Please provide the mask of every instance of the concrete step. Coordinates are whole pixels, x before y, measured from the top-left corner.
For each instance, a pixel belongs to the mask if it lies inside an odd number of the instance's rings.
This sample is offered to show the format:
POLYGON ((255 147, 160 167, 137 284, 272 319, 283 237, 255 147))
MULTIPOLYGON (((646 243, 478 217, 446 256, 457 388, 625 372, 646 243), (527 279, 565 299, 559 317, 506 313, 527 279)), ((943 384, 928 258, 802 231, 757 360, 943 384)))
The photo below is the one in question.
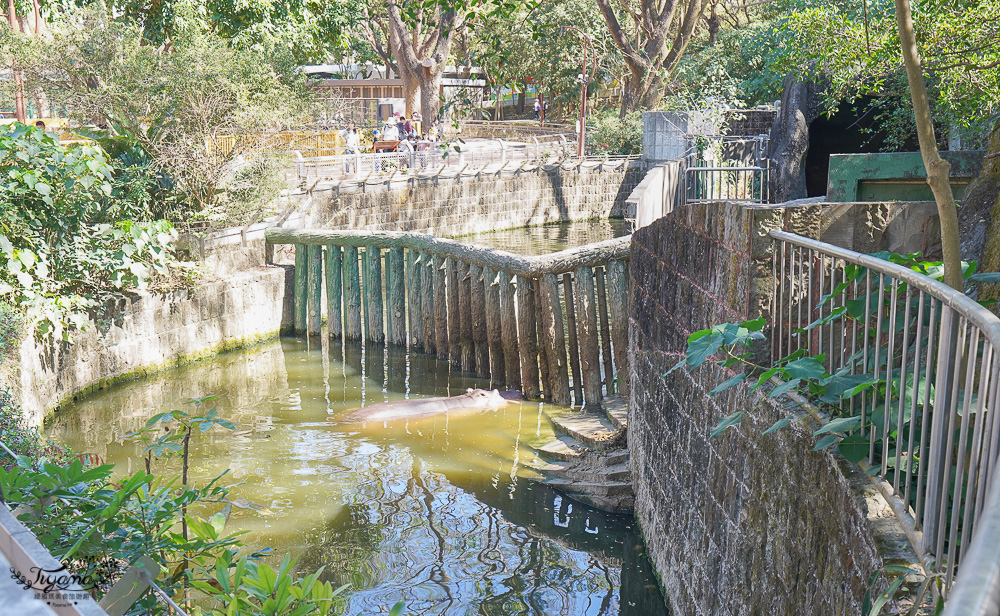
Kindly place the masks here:
POLYGON ((536 444, 528 443, 542 458, 566 461, 580 459, 589 449, 582 443, 574 438, 567 436, 558 436, 554 439, 544 440, 536 444))
POLYGON ((628 449, 623 448, 619 449, 609 450, 602 452, 601 461, 602 464, 607 467, 622 465, 623 464, 628 467, 630 460, 630 453, 628 449))
POLYGON ((565 492, 572 495, 581 494, 606 498, 611 498, 627 496, 632 496, 632 486, 630 482, 616 482, 612 481, 602 482, 590 482, 576 481, 564 479, 551 479, 544 481, 545 484, 565 492))
POLYGON ((606 399, 603 403, 604 411, 611 424, 617 428, 623 430, 627 428, 628 414, 627 404, 625 400, 617 395, 606 399))
POLYGON ((545 409, 545 413, 552 423, 555 430, 560 433, 573 437, 592 449, 599 450, 610 447, 618 443, 623 435, 623 431, 612 424, 603 413, 583 410, 557 409, 545 409))

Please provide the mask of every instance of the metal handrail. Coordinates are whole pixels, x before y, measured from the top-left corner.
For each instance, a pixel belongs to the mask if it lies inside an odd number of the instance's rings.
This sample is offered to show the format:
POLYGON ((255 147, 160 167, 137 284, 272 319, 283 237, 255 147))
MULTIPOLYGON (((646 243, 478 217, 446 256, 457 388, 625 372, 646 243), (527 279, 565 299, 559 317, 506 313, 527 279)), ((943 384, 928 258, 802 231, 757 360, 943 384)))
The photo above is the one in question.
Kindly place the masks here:
POLYGON ((941 577, 947 615, 995 614, 1000 603, 1000 473, 997 468, 1000 441, 1000 318, 961 292, 902 265, 783 231, 770 231, 775 248, 772 266, 776 286, 772 306, 772 352, 775 359, 802 348, 812 355, 823 354, 827 373, 843 370, 897 383, 883 394, 863 392, 848 400, 853 414, 860 412, 863 427, 854 432, 868 438, 868 460, 901 512, 912 517, 921 532, 908 534, 919 552, 934 560, 930 568, 941 577), (864 304, 863 322, 851 323, 833 310, 847 310, 851 301, 856 309, 864 304), (844 268, 849 263, 865 268, 849 279, 844 268), (882 422, 869 429, 864 426, 866 414, 882 422))

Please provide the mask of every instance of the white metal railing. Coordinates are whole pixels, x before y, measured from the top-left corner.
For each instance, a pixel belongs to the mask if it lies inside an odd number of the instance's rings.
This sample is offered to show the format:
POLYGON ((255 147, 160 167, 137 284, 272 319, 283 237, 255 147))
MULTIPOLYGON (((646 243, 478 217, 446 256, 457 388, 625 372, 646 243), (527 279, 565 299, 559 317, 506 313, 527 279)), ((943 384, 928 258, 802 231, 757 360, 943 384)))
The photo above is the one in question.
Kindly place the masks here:
POLYGON ((966 295, 905 266, 785 232, 770 231, 774 246, 773 270, 775 282, 772 307, 772 358, 780 358, 799 350, 814 356, 822 354, 827 374, 853 375, 860 383, 875 383, 840 404, 861 422, 851 435, 867 441, 867 466, 882 479, 881 488, 898 506, 894 507, 927 569, 940 576, 948 615, 997 614, 1000 603, 1000 473, 996 472, 1000 445, 1000 319, 966 295))
POLYGON ((755 203, 767 203, 769 199, 768 188, 768 168, 756 166, 720 166, 718 167, 687 167, 686 172, 686 202, 691 203, 714 201, 739 201, 755 203))
POLYGON ((401 142, 398 151, 374 153, 370 152, 327 156, 306 157, 301 151, 293 152, 297 173, 300 180, 311 183, 321 180, 330 180, 390 174, 400 171, 419 173, 450 167, 472 169, 483 169, 491 165, 520 161, 557 162, 564 159, 574 151, 574 146, 561 136, 542 138, 533 137, 526 141, 507 141, 499 139, 467 144, 459 143, 419 143, 401 142))

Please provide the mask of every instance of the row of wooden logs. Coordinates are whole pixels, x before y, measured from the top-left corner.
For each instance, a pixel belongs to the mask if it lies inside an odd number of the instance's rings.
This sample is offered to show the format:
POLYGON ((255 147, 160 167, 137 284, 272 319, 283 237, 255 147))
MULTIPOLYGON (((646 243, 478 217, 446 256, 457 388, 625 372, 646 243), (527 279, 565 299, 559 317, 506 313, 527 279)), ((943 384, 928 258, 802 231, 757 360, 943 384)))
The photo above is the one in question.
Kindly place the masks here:
POLYGON ((598 409, 605 394, 624 393, 628 379, 613 377, 626 372, 627 324, 627 266, 622 257, 597 266, 586 265, 561 273, 543 273, 533 278, 397 246, 387 248, 305 244, 295 246, 294 319, 296 333, 319 334, 321 330, 323 289, 326 295, 328 332, 330 336, 402 345, 446 359, 501 386, 521 390, 527 399, 544 399, 560 404, 575 403, 598 409))

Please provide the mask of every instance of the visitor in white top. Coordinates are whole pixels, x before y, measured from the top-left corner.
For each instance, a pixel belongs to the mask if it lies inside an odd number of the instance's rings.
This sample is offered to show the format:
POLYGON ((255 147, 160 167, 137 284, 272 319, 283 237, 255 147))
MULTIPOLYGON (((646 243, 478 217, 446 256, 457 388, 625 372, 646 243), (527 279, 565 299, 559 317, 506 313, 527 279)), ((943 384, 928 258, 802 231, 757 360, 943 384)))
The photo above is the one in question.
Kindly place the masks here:
POLYGON ((382 138, 386 141, 399 141, 399 133, 397 128, 394 123, 386 123, 383 129, 382 138))

